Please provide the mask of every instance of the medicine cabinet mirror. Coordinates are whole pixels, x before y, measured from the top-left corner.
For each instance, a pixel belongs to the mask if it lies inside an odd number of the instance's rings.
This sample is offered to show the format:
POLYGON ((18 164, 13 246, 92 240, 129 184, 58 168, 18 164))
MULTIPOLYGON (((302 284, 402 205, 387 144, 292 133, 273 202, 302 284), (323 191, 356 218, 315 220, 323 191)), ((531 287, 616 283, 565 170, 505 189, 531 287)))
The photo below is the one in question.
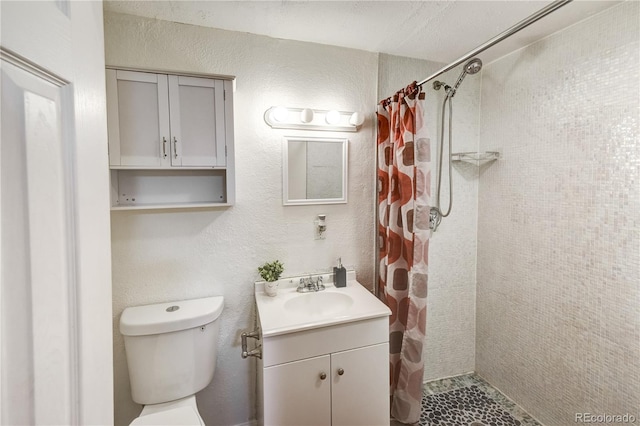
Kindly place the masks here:
POLYGON ((347 203, 347 139, 336 138, 285 137, 283 144, 283 205, 333 204, 347 203))

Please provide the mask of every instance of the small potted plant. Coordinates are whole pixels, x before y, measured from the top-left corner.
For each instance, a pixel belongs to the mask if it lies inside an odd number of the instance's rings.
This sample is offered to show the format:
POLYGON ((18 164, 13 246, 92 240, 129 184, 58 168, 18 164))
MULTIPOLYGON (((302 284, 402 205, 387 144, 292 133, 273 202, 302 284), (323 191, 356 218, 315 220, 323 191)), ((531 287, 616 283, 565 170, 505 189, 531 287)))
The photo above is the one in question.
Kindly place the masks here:
POLYGON ((266 282, 264 288, 267 295, 274 297, 277 293, 278 284, 277 281, 281 275, 284 269, 283 265, 280 261, 276 260, 275 261, 266 263, 258 267, 258 271, 260 275, 266 282))

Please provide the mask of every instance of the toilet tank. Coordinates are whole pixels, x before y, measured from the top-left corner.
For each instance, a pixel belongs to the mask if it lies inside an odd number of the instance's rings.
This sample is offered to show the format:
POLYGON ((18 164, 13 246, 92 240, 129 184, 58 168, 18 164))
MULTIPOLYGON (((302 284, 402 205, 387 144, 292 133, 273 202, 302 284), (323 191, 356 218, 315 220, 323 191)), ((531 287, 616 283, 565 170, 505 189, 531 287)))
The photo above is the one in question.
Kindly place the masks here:
POLYGON ((193 395, 207 386, 213 378, 216 361, 219 326, 218 318, 223 308, 223 296, 217 296, 198 299, 125 308, 120 319, 120 331, 124 338, 133 401, 143 405, 162 403, 193 395))

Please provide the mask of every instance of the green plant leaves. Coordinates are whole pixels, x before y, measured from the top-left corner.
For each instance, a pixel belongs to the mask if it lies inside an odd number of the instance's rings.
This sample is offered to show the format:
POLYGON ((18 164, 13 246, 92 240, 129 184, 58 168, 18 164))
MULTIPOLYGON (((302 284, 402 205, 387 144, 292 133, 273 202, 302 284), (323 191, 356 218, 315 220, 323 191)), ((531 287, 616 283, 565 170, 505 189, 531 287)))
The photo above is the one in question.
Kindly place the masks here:
POLYGON ((284 270, 284 265, 280 261, 276 260, 272 262, 267 262, 261 266, 258 267, 258 271, 260 275, 265 281, 270 282, 277 281, 284 270))

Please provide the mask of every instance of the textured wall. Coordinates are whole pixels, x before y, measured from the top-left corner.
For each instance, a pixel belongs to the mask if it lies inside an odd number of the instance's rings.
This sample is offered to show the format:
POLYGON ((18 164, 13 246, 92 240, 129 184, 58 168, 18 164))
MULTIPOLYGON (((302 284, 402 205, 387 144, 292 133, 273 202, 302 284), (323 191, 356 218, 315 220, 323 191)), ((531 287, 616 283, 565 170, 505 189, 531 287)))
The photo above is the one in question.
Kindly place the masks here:
POLYGON ((640 88, 640 2, 628 1, 487 65, 483 73, 480 148, 486 150, 497 147, 503 150, 503 159, 487 168, 480 178, 479 197, 478 242, 477 335, 476 367, 478 372, 548 426, 573 424, 575 412, 639 415, 640 387, 640 88))
MULTIPOLYGON (((453 191, 454 203, 451 215, 443 220, 439 228, 431 237, 429 255, 429 285, 427 305, 427 330, 423 353, 425 360, 424 380, 429 380, 463 374, 474 370, 477 207, 478 170, 476 166, 457 163, 453 169, 453 191)), ((467 77, 454 98, 453 125, 453 152, 476 151, 479 131, 478 114, 481 77, 477 75, 467 77)), ((378 76, 379 98, 391 96, 397 90, 438 70, 444 65, 433 62, 380 54, 378 76)), ((426 120, 432 145, 433 172, 431 194, 435 194, 436 148, 441 129, 440 122, 442 115, 441 109, 444 91, 434 91, 430 82, 424 86, 426 94, 425 105, 426 120)), ((443 168, 442 208, 448 205, 448 183, 447 169, 443 168)), ((453 85, 458 77, 461 69, 454 69, 437 79, 453 85)))
POLYGON ((112 212, 114 351, 116 424, 126 424, 139 414, 141 407, 131 401, 124 349, 117 325, 122 310, 128 306, 214 295, 225 295, 225 308, 222 315, 217 369, 212 384, 198 395, 200 411, 207 425, 230 425, 244 423, 255 417, 254 361, 240 359, 239 332, 252 326, 253 314, 252 282, 258 278, 256 267, 265 261, 279 259, 285 263, 285 275, 327 270, 341 256, 346 266, 355 268, 359 282, 372 287, 373 263, 374 121, 371 116, 376 100, 377 54, 314 44, 280 40, 259 36, 105 13, 106 62, 110 65, 167 70, 236 75, 235 109, 237 204, 230 208, 174 211, 112 212), (349 138, 349 203, 345 205, 282 207, 281 147, 283 135, 303 135, 315 136, 340 136, 349 138), (369 113, 363 128, 357 133, 299 132, 291 130, 273 130, 264 123, 263 112, 272 105, 360 111, 369 113), (327 214, 326 240, 314 240, 313 221, 318 213, 327 214))

